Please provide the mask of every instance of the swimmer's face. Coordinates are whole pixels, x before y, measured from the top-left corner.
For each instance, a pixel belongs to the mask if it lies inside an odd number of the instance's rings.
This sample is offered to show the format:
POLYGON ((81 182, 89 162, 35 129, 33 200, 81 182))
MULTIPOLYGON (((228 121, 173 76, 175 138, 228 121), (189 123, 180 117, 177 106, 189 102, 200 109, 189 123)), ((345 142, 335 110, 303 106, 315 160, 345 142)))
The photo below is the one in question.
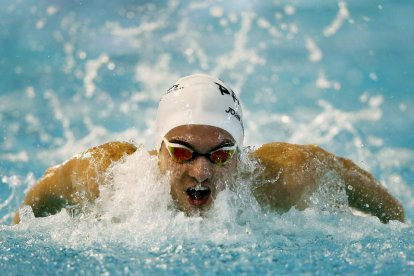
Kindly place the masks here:
MULTIPOLYGON (((210 208, 219 192, 225 188, 226 183, 231 183, 234 179, 237 167, 237 151, 228 162, 221 165, 213 164, 206 156, 197 156, 193 160, 182 163, 177 162, 173 160, 168 151, 163 141, 159 154, 159 164, 161 172, 170 175, 171 195, 178 208, 188 214, 201 214, 210 208)), ((168 132, 165 137, 168 142, 183 145, 199 153, 207 153, 225 146, 231 146, 235 144, 233 137, 226 131, 217 127, 202 125, 183 125, 175 128, 168 132)))

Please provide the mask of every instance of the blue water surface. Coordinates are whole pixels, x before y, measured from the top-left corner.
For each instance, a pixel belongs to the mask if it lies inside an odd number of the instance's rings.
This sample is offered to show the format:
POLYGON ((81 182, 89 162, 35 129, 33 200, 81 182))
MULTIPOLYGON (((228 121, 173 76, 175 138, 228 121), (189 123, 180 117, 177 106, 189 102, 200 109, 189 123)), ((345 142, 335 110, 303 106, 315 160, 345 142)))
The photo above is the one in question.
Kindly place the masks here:
MULTIPOLYGON (((411 274, 414 269, 413 226, 414 188, 414 67, 412 18, 414 4, 405 0, 275 1, 97 1, 0 0, 0 270, 6 274, 208 274, 392 274, 411 274), (18 209, 27 190, 47 169, 90 147, 112 140, 131 141, 152 150, 155 114, 159 98, 179 77, 198 72, 209 73, 226 81, 242 98, 246 128, 245 144, 254 146, 273 141, 284 141, 303 144, 315 143, 334 153, 351 159, 374 175, 405 207, 407 222, 383 225, 375 218, 363 218, 340 212, 323 212, 316 208, 301 212, 294 210, 282 215, 256 211, 246 214, 231 210, 219 213, 216 219, 195 220, 172 213, 149 209, 137 215, 131 213, 125 223, 112 223, 110 218, 70 218, 64 212, 50 218, 28 219, 17 226, 10 226, 12 214, 18 209)), ((106 211, 109 217, 125 208, 120 200, 113 203, 115 211, 106 211)), ((131 204, 138 212, 141 208, 138 202, 131 204)), ((129 180, 126 175, 119 183, 129 180)))

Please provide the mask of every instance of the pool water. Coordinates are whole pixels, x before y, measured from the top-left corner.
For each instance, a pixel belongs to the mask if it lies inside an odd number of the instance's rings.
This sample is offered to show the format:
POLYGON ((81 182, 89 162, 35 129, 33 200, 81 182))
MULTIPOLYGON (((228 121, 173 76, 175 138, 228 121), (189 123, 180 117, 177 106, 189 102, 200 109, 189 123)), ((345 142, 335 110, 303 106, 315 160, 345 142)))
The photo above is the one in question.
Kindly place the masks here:
POLYGON ((414 229, 412 225, 414 204, 414 68, 412 18, 414 4, 404 0, 336 1, 228 1, 37 1, 36 5, 27 0, 14 1, 0 0, 0 207, 0 267, 3 274, 208 274, 411 274, 414 270, 414 229), (239 181, 237 191, 224 190, 206 218, 188 217, 172 208, 167 179, 158 173, 156 160, 145 152, 154 147, 154 119, 159 98, 179 77, 198 72, 207 73, 221 77, 240 95, 243 103, 246 132, 245 145, 256 146, 275 140, 301 144, 315 143, 334 153, 351 159, 374 175, 404 205, 407 221, 382 224, 377 218, 353 216, 346 206, 332 207, 331 200, 347 202, 342 193, 314 194, 314 206, 304 211, 293 210, 281 215, 262 211, 249 193, 249 182, 239 181), (40 178, 46 168, 55 165, 88 148, 112 140, 128 141, 144 147, 111 168, 114 178, 111 188, 103 189, 101 198, 86 213, 72 217, 67 211, 45 218, 33 218, 29 209, 21 208, 22 224, 11 226, 12 213, 18 209, 28 188, 40 178))

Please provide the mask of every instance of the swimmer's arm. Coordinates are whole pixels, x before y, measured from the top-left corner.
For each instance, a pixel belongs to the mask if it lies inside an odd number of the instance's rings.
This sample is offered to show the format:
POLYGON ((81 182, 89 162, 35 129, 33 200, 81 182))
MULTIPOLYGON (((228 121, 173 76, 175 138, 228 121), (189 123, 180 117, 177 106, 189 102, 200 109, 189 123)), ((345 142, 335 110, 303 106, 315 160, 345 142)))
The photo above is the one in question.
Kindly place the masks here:
POLYGON ((340 173, 346 185, 346 191, 348 198, 349 206, 378 217, 384 224, 391 220, 398 220, 404 223, 404 211, 402 206, 385 188, 380 185, 372 175, 359 167, 350 160, 338 157, 338 159, 342 164, 342 168, 340 169, 340 173))
POLYGON ((304 145, 316 158, 319 162, 324 164, 328 170, 335 170, 344 181, 346 193, 348 197, 348 202, 349 206, 363 212, 370 214, 379 218, 383 223, 387 223, 391 220, 398 220, 404 223, 404 211, 402 205, 368 172, 359 167, 352 161, 335 155, 315 145, 304 145))
POLYGON ((263 145, 250 154, 262 164, 264 170, 258 174, 256 183, 253 187, 253 193, 260 204, 278 212, 284 212, 294 207, 300 210, 307 208, 307 201, 320 183, 320 178, 328 172, 335 171, 344 180, 349 206, 378 217, 384 223, 393 220, 405 221, 403 207, 389 192, 378 183, 373 176, 356 165, 351 161, 334 155, 315 145, 298 145, 276 142, 263 145))
MULTIPOLYGON (((45 174, 28 192, 24 200, 22 205, 26 205, 31 206, 35 217, 47 216, 58 212, 67 205, 76 205, 95 200, 99 195, 99 184, 105 182, 105 175, 104 173, 111 163, 119 160, 122 156, 132 154, 137 149, 134 145, 123 142, 111 142, 90 149, 58 166, 48 169, 45 174)), ((19 223, 20 219, 18 211, 13 219, 13 223, 19 223)))
POLYGON ((265 144, 251 153, 251 156, 258 161, 260 165, 255 173, 254 183, 252 187, 252 192, 260 205, 271 210, 281 213, 289 211, 293 207, 304 211, 308 206, 308 198, 317 188, 319 176, 316 172, 319 164, 313 161, 313 153, 307 146, 278 142, 265 144))

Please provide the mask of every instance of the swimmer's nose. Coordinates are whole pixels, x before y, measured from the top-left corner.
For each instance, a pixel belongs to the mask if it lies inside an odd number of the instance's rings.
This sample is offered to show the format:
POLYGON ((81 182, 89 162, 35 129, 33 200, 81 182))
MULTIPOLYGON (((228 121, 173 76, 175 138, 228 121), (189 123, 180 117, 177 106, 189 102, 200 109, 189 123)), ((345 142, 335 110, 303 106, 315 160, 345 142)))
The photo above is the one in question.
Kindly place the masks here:
POLYGON ((213 164, 209 161, 208 161, 206 157, 200 156, 199 156, 189 164, 190 168, 189 169, 189 176, 195 179, 198 183, 202 183, 211 178, 212 174, 212 166, 213 164))

